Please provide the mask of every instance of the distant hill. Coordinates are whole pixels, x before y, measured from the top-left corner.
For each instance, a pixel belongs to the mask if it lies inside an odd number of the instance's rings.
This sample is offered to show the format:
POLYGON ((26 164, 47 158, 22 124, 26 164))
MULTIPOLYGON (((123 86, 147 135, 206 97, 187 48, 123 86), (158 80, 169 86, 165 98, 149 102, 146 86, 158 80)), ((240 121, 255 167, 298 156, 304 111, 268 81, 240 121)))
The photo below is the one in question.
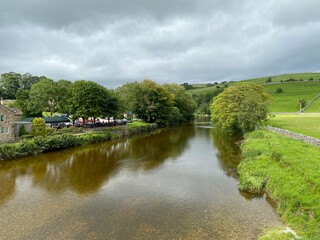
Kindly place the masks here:
MULTIPOLYGON (((271 94, 273 98, 271 106, 270 111, 275 112, 297 112, 300 110, 300 106, 299 101, 304 100, 307 102, 311 101, 316 95, 320 93, 320 73, 298 73, 294 74, 284 74, 276 76, 271 76, 252 79, 243 80, 238 82, 250 82, 260 84, 262 84, 266 91, 271 94), (277 89, 283 89, 280 91, 277 89)), ((195 88, 186 91, 195 96, 206 95, 211 94, 220 90, 226 85, 230 85, 235 82, 231 82, 227 83, 220 84, 216 85, 212 84, 199 84, 191 85, 195 88)), ((307 112, 320 112, 320 99, 316 99, 306 111, 307 112)))

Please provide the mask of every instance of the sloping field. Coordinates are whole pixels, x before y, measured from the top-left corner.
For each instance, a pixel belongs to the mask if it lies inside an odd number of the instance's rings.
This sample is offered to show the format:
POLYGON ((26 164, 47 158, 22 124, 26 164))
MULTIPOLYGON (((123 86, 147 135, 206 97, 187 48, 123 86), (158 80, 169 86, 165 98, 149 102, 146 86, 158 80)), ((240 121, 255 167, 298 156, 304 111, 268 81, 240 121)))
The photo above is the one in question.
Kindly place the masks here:
MULTIPOLYGON (((304 99, 308 102, 314 98, 320 91, 320 82, 293 82, 289 83, 272 84, 264 85, 264 87, 268 93, 272 95, 273 98, 270 111, 273 112, 298 112, 300 109, 299 100, 304 99), (282 88, 283 92, 281 93, 276 93, 278 88, 282 88)), ((316 101, 310 106, 317 103, 316 101)), ((317 109, 316 107, 314 111, 317 109)))
POLYGON ((308 113, 315 113, 319 112, 320 114, 320 97, 316 99, 310 106, 310 107, 307 108, 305 112, 308 113))
MULTIPOLYGON (((278 82, 285 81, 291 78, 297 80, 308 80, 312 78, 314 80, 320 80, 320 73, 297 73, 295 74, 285 74, 274 76, 270 76, 272 78, 272 82, 278 82)), ((257 83, 265 83, 269 76, 266 76, 268 77, 254 78, 255 79, 241 80, 243 81, 257 83)))

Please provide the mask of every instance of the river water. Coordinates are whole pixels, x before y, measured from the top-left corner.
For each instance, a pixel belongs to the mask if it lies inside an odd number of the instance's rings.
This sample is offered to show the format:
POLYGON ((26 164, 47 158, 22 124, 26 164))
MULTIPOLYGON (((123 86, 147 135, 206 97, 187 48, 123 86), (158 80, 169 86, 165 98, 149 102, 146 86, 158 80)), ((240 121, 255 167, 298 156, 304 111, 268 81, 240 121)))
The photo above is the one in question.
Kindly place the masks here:
POLYGON ((0 239, 256 239, 263 229, 282 225, 277 214, 264 197, 254 198, 240 193, 237 189, 237 178, 236 167, 239 162, 239 150, 234 140, 225 136, 217 129, 204 122, 200 122, 180 127, 160 129, 151 134, 110 142, 40 155, 13 161, 0 163, 0 239))

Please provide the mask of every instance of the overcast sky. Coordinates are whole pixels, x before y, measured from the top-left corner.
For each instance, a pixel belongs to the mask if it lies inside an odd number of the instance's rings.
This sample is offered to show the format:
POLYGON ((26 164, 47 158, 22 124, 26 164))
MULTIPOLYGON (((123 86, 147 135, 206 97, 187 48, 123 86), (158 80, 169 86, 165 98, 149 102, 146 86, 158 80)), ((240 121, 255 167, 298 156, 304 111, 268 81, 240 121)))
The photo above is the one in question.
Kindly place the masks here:
POLYGON ((66 79, 73 81, 83 79, 95 81, 107 87, 115 87, 130 81, 139 81, 145 79, 151 79, 161 83, 204 83, 208 82, 238 80, 263 76, 295 72, 320 72, 320 0, 314 0, 157 0, 0 0, 0 73, 12 71, 22 73, 28 72, 34 75, 43 75, 55 80, 66 79))

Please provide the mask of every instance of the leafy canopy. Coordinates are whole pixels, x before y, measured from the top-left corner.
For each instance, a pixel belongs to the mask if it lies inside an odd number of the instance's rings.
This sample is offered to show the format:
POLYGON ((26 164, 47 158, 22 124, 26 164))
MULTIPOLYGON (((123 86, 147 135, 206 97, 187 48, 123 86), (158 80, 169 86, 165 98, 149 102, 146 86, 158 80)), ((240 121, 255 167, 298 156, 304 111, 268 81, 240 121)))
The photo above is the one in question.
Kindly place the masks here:
POLYGON ((250 131, 254 130, 256 126, 262 124, 267 119, 268 111, 268 106, 272 97, 265 92, 261 86, 253 83, 237 83, 226 89, 219 95, 213 98, 213 102, 210 107, 212 119, 219 126, 223 129, 231 133, 239 133, 243 134, 250 131))

